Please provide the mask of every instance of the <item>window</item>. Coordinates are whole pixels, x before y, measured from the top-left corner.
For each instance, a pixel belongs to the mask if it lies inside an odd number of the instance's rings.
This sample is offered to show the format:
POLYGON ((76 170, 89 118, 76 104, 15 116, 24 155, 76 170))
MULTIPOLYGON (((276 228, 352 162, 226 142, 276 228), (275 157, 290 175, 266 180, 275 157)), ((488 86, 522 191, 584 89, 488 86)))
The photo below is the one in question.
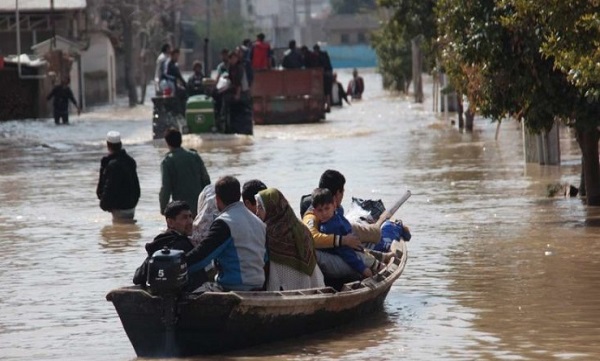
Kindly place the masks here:
POLYGON ((363 43, 367 43, 367 41, 366 34, 361 32, 357 34, 357 42, 362 44, 363 43))
POLYGON ((348 44, 350 43, 350 39, 349 34, 341 34, 341 36, 340 40, 341 44, 348 44))

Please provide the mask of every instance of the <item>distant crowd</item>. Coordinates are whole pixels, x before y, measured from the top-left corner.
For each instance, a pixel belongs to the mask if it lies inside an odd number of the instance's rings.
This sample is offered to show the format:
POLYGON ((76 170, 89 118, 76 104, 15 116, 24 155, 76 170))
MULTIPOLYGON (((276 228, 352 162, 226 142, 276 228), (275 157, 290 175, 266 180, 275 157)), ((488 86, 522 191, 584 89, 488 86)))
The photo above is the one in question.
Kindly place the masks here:
MULTIPOLYGON (((270 45, 265 39, 265 34, 259 33, 253 43, 250 39, 244 39, 241 44, 234 49, 222 49, 220 53, 221 61, 216 68, 216 91, 210 93, 217 103, 216 111, 221 114, 227 102, 245 102, 249 100, 249 92, 253 82, 255 72, 274 69, 276 65, 273 50, 270 45)), ((319 44, 315 44, 311 50, 306 46, 297 47, 295 40, 291 40, 281 62, 281 68, 287 69, 323 68, 323 88, 326 100, 325 108, 329 111, 330 106, 341 106, 344 99, 350 105, 348 97, 355 100, 361 99, 364 91, 364 79, 358 75, 358 71, 354 68, 353 77, 345 88, 338 82, 328 53, 320 48, 319 44)), ((156 61, 155 76, 155 82, 157 94, 172 94, 181 98, 207 93, 202 80, 211 74, 205 74, 202 63, 198 61, 193 62, 193 74, 186 82, 183 78, 177 64, 180 53, 179 49, 171 49, 170 44, 164 44, 156 61)))
MULTIPOLYGON (((253 43, 250 39, 243 40, 241 45, 232 50, 221 49, 221 61, 216 68, 216 87, 209 94, 205 86, 205 79, 210 76, 210 72, 205 73, 202 62, 194 61, 192 67, 193 73, 186 81, 183 77, 178 64, 181 49, 173 48, 168 44, 164 44, 156 61, 154 79, 156 95, 175 96, 179 101, 176 112, 185 115, 186 99, 191 96, 203 94, 212 96, 215 100, 215 113, 222 117, 230 116, 229 112, 242 113, 250 107, 250 91, 254 77, 254 72, 273 69, 276 65, 271 46, 265 39, 265 34, 259 33, 253 43)), ((298 69, 323 68, 323 89, 325 97, 325 108, 328 112, 331 106, 342 106, 344 101, 350 105, 349 97, 354 100, 361 100, 365 87, 364 80, 358 73, 357 69, 353 69, 353 77, 345 88, 337 79, 337 75, 333 70, 329 54, 316 43, 311 50, 305 45, 298 48, 295 40, 290 40, 281 62, 282 69, 298 69)), ((69 102, 73 103, 79 113, 81 109, 77 103, 69 86, 70 78, 64 78, 59 85, 55 86, 46 99, 53 99, 53 113, 56 124, 69 124, 69 102)))

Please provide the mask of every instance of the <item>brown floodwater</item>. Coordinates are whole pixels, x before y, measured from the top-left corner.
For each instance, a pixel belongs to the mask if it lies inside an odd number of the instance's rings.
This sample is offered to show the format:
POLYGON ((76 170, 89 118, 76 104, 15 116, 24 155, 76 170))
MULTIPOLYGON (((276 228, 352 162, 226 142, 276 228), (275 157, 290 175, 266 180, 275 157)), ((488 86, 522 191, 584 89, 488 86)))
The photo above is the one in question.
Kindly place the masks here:
MULTIPOLYGON (((600 209, 587 207, 577 198, 546 198, 546 184, 558 182, 578 183, 580 154, 569 130, 561 131, 562 167, 525 166, 519 123, 506 120, 495 141, 496 124, 477 117, 474 133, 462 133, 442 114, 433 114, 430 99, 423 106, 382 91, 378 74, 366 72, 366 99, 330 113, 320 124, 255 127, 255 137, 186 136, 185 145, 199 149, 213 180, 230 173, 244 181, 255 177, 282 191, 297 211, 300 197, 314 189, 322 172, 333 167, 347 176, 346 206, 351 196, 381 199, 389 205, 408 188, 414 194, 396 214, 412 229, 407 268, 388 295, 383 312, 348 327, 211 358, 287 360, 338 359, 359 360, 591 360, 600 358, 600 209)), ((165 227, 159 212, 160 162, 166 148, 151 139, 151 107, 144 106, 133 109, 118 107, 98 108, 73 119, 70 126, 55 126, 51 120, 0 123, 0 339, 0 360, 132 360, 136 357, 111 303, 104 300, 107 291, 130 283, 133 272, 145 256, 143 245, 165 227), (142 193, 134 225, 112 225, 110 214, 100 211, 95 193, 100 158, 104 153, 104 135, 110 130, 120 130, 127 150, 137 161, 142 193)), ((351 73, 342 70, 339 78, 346 84, 351 73)))

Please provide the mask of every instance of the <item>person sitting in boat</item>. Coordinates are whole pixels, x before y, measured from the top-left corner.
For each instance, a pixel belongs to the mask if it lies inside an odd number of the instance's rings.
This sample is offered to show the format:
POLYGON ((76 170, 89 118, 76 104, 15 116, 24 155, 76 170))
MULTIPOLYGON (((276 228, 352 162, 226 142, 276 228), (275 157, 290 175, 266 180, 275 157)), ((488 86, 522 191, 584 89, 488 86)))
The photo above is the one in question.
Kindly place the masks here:
POLYGON ((189 77, 186 85, 187 87, 187 93, 188 97, 196 95, 200 95, 205 93, 203 82, 205 76, 203 72, 203 67, 201 61, 194 61, 193 66, 193 74, 189 77))
MULTIPOLYGON (((343 246, 347 246, 356 250, 363 250, 362 242, 373 243, 378 243, 381 237, 381 232, 378 225, 371 225, 359 223, 351 223, 352 227, 352 233, 343 236, 323 233, 319 229, 320 223, 312 211, 311 206, 312 198, 310 194, 303 197, 301 203, 301 213, 303 221, 311 231, 317 251, 317 261, 326 278, 339 279, 357 279, 361 277, 339 256, 325 251, 327 249, 343 246)), ((343 214, 343 209, 341 205, 344 193, 345 178, 339 171, 333 170, 326 170, 321 176, 319 183, 319 188, 328 188, 333 195, 334 199, 335 211, 343 214)))
POLYGON ((219 210, 217 209, 214 185, 208 184, 201 192, 198 198, 197 207, 197 214, 193 222, 193 229, 191 239, 193 245, 197 246, 200 242, 208 233, 210 226, 219 214, 219 210))
POLYGON ((255 196, 259 192, 263 190, 267 189, 267 186, 261 181, 257 179, 253 179, 244 183, 242 187, 242 199, 245 206, 255 215, 257 211, 256 206, 257 205, 255 196))
MULTIPOLYGON (((349 221, 345 218, 341 212, 336 212, 333 196, 329 190, 325 188, 316 188, 312 194, 312 212, 319 223, 319 231, 325 234, 330 234, 338 236, 344 236, 352 233, 352 227, 349 221)), ((365 278, 370 277, 384 266, 373 256, 343 245, 338 247, 326 249, 327 252, 340 256, 352 269, 360 274, 365 278)))
POLYGON ((337 79, 337 73, 333 72, 332 86, 331 93, 331 105, 336 106, 343 107, 343 99, 349 106, 350 104, 347 95, 342 85, 337 79))
MULTIPOLYGON (((353 248, 360 248, 360 241, 366 243, 378 243, 381 238, 380 224, 369 224, 365 223, 351 222, 353 230, 352 234, 345 236, 343 242, 347 245, 353 248)), ((344 212, 341 206, 344 194, 345 178, 339 171, 328 169, 321 176, 318 184, 318 188, 326 188, 330 190, 333 195, 336 206, 336 211, 344 212)), ((307 210, 311 206, 312 198, 311 194, 302 196, 300 204, 300 214, 303 219, 307 210)))
POLYGON ((212 223, 207 234, 195 248, 186 254, 186 258, 189 273, 204 269, 214 260, 218 263, 218 270, 216 282, 207 282, 193 292, 238 290, 239 291, 256 291, 264 289, 265 278, 264 269, 266 253, 266 226, 258 217, 250 212, 240 200, 241 194, 239 181, 234 176, 224 176, 215 183, 216 204, 220 214, 212 223))
POLYGON ((288 202, 281 192, 273 187, 258 192, 256 196, 257 210, 257 215, 265 222, 269 261, 269 275, 267 281, 267 291, 274 291, 319 288, 325 286, 323 274, 317 264, 313 240, 310 232, 302 222, 297 218, 288 202))
MULTIPOLYGON (((155 252, 161 250, 166 247, 170 249, 180 250, 186 252, 192 251, 194 247, 189 237, 192 233, 192 215, 190 207, 186 201, 172 201, 166 207, 164 213, 167 225, 167 230, 155 237, 153 241, 146 244, 145 247, 147 254, 147 258, 136 272, 133 280, 134 284, 141 285, 145 285, 147 277, 147 266, 150 259, 155 252)), ((186 289, 191 290, 196 288, 207 280, 206 274, 201 270, 194 272, 188 272, 189 280, 186 289)))

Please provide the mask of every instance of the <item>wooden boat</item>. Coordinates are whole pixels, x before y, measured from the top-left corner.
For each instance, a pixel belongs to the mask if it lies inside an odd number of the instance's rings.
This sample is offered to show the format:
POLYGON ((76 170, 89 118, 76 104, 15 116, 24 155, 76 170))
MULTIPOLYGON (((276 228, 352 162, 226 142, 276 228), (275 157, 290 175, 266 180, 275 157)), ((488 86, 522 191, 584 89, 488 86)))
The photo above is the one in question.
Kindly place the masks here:
POLYGON ((368 279, 344 284, 339 291, 331 287, 295 291, 241 292, 209 292, 201 294, 186 293, 176 297, 158 297, 137 286, 120 288, 110 292, 105 298, 113 303, 138 357, 175 357, 216 353, 243 348, 258 344, 306 334, 335 327, 368 315, 382 309, 384 301, 394 281, 399 278, 404 269, 407 259, 407 251, 404 241, 395 242, 396 256, 391 259, 383 270, 368 279))

